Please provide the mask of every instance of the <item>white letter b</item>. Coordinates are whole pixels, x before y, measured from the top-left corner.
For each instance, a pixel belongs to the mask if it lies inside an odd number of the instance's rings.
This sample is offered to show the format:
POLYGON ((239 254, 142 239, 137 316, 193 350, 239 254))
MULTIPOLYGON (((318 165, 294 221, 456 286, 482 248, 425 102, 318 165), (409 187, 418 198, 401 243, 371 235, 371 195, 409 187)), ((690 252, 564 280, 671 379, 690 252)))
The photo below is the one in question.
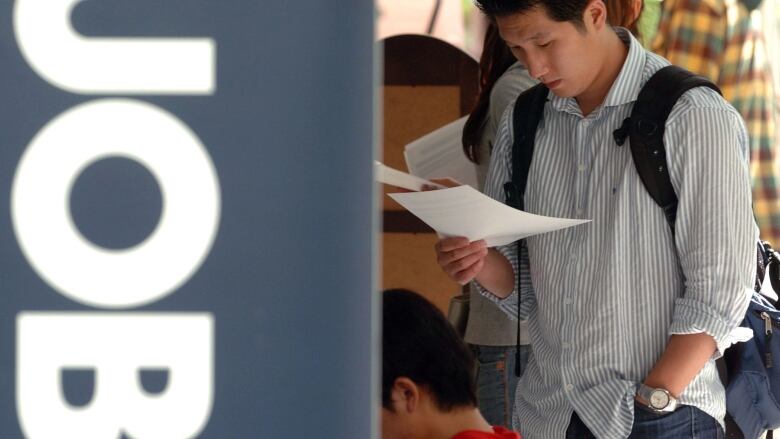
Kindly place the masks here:
POLYGON ((68 312, 23 312, 17 316, 17 406, 20 422, 25 436, 31 438, 118 438, 122 431, 135 438, 187 438, 196 436, 204 427, 209 417, 213 402, 213 319, 210 313, 90 313, 68 312), (60 375, 64 368, 89 368, 95 371, 94 393, 85 407, 72 407, 65 401, 60 375), (142 387, 139 374, 142 368, 168 369, 168 382, 161 394, 149 394, 142 387))

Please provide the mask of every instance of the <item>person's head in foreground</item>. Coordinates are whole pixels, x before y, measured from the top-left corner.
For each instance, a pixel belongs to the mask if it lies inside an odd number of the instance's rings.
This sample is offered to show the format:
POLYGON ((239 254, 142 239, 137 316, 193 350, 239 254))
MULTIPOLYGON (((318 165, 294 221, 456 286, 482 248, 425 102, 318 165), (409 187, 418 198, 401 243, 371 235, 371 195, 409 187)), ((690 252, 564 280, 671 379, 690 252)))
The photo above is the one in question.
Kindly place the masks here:
POLYGON ((382 439, 431 438, 518 438, 517 434, 500 429, 494 430, 483 418, 476 407, 474 376, 474 361, 471 353, 441 312, 420 295, 406 290, 388 290, 383 293, 382 372, 382 439))

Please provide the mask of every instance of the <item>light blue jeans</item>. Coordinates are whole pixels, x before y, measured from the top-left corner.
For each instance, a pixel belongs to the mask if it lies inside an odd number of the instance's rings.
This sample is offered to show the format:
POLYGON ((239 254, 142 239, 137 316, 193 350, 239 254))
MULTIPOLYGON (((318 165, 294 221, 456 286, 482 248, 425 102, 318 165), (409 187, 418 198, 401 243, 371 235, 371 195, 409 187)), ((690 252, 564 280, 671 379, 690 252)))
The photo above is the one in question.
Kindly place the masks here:
MULTIPOLYGON (((488 423, 495 426, 502 426, 508 429, 512 428, 511 424, 515 398, 515 391, 520 377, 515 376, 516 346, 494 346, 470 345, 477 360, 477 377, 476 381, 478 405, 480 411, 488 423)), ((520 367, 521 375, 525 368, 528 359, 529 345, 522 345, 520 352, 520 367)))

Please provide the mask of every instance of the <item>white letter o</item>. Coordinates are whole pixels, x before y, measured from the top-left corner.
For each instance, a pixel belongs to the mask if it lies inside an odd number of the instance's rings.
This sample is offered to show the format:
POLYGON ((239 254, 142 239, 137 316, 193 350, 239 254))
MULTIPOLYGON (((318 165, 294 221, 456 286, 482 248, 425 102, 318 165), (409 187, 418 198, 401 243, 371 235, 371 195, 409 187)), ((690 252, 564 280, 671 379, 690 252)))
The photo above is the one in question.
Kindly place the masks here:
POLYGON ((11 197, 11 216, 16 237, 23 253, 36 272, 52 287, 70 299, 95 307, 116 308, 136 307, 158 300, 177 289, 195 273, 209 253, 217 232, 220 213, 220 195, 218 178, 208 153, 194 132, 175 116, 149 103, 128 99, 102 99, 88 102, 72 108, 54 118, 34 137, 21 159, 13 183, 11 197), (70 192, 77 177, 90 163, 112 156, 126 157, 142 164, 154 175, 161 189, 163 204, 159 222, 155 230, 142 242, 128 249, 111 250, 96 246, 84 238, 76 228, 69 210, 70 192))

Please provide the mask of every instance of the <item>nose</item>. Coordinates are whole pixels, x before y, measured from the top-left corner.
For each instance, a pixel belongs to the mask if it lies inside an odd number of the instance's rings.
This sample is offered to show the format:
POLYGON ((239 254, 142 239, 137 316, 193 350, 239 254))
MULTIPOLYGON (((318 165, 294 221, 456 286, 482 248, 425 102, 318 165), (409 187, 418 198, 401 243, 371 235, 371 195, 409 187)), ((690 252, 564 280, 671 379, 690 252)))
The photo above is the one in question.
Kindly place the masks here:
POLYGON ((540 79, 549 73, 549 69, 546 62, 543 57, 538 54, 527 53, 524 62, 527 69, 529 73, 533 78, 540 79))

